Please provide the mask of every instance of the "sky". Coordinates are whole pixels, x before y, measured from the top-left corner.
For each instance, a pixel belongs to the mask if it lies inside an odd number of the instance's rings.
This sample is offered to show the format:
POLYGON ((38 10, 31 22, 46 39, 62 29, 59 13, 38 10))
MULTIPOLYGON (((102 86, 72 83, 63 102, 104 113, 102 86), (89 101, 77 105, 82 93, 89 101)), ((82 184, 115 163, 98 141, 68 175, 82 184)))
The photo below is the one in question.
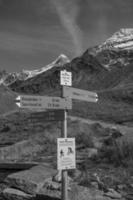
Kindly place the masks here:
POLYGON ((32 70, 41 68, 55 60, 60 54, 65 54, 71 59, 82 54, 86 49, 102 43, 114 33, 118 31, 122 28, 133 28, 133 0, 62 0, 0 0, 0 69, 4 69, 8 72, 18 72, 23 69, 32 70))

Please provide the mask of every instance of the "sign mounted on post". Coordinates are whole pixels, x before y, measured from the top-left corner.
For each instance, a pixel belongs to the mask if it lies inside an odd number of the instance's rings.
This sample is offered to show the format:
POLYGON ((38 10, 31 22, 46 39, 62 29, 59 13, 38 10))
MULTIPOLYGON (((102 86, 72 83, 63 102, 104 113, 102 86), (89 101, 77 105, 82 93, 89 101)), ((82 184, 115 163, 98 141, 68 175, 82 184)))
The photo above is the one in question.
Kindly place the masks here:
POLYGON ((75 138, 58 138, 57 141, 57 168, 58 170, 75 169, 76 167, 75 149, 75 138))
POLYGON ((65 70, 61 71, 60 72, 60 83, 61 85, 72 86, 72 73, 65 70))
POLYGON ((67 98, 78 99, 76 100, 81 100, 89 102, 96 102, 98 101, 98 97, 97 93, 88 91, 87 90, 83 90, 75 88, 69 87, 64 86, 63 89, 63 96, 67 98))
POLYGON ((23 96, 18 96, 16 99, 16 103, 20 108, 35 109, 54 109, 52 110, 57 109, 72 109, 72 101, 69 99, 62 98, 58 97, 38 96, 23 95, 21 95, 23 96))
POLYGON ((64 119, 64 110, 49 110, 51 111, 41 112, 37 112, 31 113, 30 117, 28 118, 31 122, 50 121, 63 121, 64 119))

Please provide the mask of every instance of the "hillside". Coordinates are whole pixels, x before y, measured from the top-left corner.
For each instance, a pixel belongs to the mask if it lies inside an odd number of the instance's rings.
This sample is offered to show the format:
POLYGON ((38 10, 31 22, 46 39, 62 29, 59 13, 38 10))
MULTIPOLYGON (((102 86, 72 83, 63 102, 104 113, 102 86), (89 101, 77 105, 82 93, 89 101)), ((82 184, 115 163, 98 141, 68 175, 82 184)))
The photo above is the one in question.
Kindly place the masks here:
MULTIPOLYGON (((87 49, 81 56, 75 58, 70 61, 66 56, 62 55, 50 64, 42 68, 31 71, 25 70, 21 73, 5 73, 2 75, 0 89, 0 163, 13 164, 38 164, 42 163, 55 169, 57 168, 57 138, 61 137, 62 127, 60 121, 46 121, 44 118, 38 119, 37 114, 25 109, 18 108, 15 104, 16 97, 21 94, 34 95, 61 96, 60 75, 60 71, 64 69, 72 72, 72 87, 90 91, 95 91, 98 95, 98 103, 73 100, 72 109, 68 111, 67 126, 67 131, 68 137, 75 137, 76 143, 76 170, 69 173, 73 180, 79 184, 88 188, 92 191, 93 187, 98 193, 101 189, 102 196, 97 199, 103 199, 104 195, 110 195, 108 199, 132 199, 132 181, 133 174, 132 170, 133 160, 133 135, 132 137, 133 127, 133 62, 132 29, 122 29, 102 44, 98 46, 87 49), (125 198, 127 194, 130 198, 125 198)), ((10 182, 10 187, 21 189, 21 185, 29 183, 25 186, 26 190, 32 180, 28 177, 32 175, 28 170, 24 181, 20 180, 20 184, 14 186, 10 182)), ((57 190, 57 181, 53 193, 55 200, 55 194, 57 190)), ((39 171, 37 170, 33 175, 34 176, 38 178, 39 171)), ((3 191, 3 180, 2 178, 0 190, 3 191)), ((54 182, 52 177, 51 181, 54 182)))
POLYGON ((72 72, 73 82, 73 87, 97 92, 100 100, 96 103, 88 103, 76 101, 73 101, 73 108, 71 114, 93 119, 99 119, 105 121, 109 121, 119 123, 123 123, 132 122, 133 118, 132 110, 133 88, 132 80, 133 74, 133 62, 132 29, 122 29, 118 32, 117 32, 110 38, 102 44, 98 46, 87 49, 81 56, 73 59, 69 63, 69 60, 63 57, 59 57, 51 64, 47 66, 42 70, 37 70, 30 72, 30 76, 23 80, 17 79, 9 84, 8 86, 11 90, 20 94, 29 94, 59 96, 61 95, 60 78, 60 70, 65 69, 72 72))
POLYGON ((14 100, 14 97, 19 94, 29 94, 42 95, 59 96, 61 95, 60 76, 60 70, 65 69, 72 72, 72 87, 78 88, 86 90, 93 91, 97 92, 99 99, 97 103, 90 103, 73 100, 73 109, 68 114, 85 118, 105 121, 123 124, 131 124, 133 120, 133 106, 132 102, 133 98, 133 64, 132 59, 133 55, 132 40, 132 29, 122 29, 118 32, 117 32, 110 38, 102 44, 98 46, 87 49, 81 56, 69 61, 69 59, 63 55, 59 56, 55 61, 45 67, 44 68, 28 72, 29 76, 25 79, 20 79, 18 78, 14 81, 8 82, 8 86, 1 85, 0 93, 1 97, 1 106, 0 113, 5 113, 16 108, 14 100), (119 40, 119 46, 117 45, 119 40))

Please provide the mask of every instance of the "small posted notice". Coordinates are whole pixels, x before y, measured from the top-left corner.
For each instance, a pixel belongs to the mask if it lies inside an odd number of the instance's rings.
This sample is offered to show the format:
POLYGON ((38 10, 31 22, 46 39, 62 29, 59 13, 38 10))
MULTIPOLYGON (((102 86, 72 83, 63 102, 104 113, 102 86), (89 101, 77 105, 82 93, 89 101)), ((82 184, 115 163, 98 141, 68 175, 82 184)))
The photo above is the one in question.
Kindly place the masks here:
POLYGON ((61 71, 60 72, 60 83, 61 85, 72 86, 72 73, 65 70, 61 71))
POLYGON ((75 138, 58 138, 57 141, 57 168, 58 170, 75 169, 76 167, 75 149, 75 138))

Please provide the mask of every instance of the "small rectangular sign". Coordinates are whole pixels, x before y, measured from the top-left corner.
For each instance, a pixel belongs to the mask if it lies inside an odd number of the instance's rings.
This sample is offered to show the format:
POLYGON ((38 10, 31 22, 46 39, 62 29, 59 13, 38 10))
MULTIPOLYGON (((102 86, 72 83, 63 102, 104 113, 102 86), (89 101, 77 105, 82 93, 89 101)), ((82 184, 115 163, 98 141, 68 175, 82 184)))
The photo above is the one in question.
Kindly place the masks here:
POLYGON ((37 112, 31 113, 31 114, 29 118, 30 121, 37 122, 42 121, 40 122, 45 121, 63 121, 64 119, 64 110, 54 110, 50 111, 42 112, 37 112))
POLYGON ((33 96, 27 95, 24 95, 17 97, 17 105, 22 108, 33 109, 37 109, 35 110, 39 109, 40 111, 41 107, 43 109, 72 109, 72 101, 69 99, 57 97, 45 96, 33 96))
POLYGON ((57 141, 57 169, 59 170, 74 169, 76 168, 76 164, 75 147, 75 138, 58 138, 57 141))
POLYGON ((63 97, 68 98, 68 97, 74 99, 81 100, 89 102, 96 102, 98 101, 98 97, 97 93, 88 91, 87 90, 83 90, 75 88, 63 86, 63 97))
POLYGON ((72 84, 72 73, 65 70, 61 71, 60 72, 60 84, 62 85, 71 86, 72 84))

